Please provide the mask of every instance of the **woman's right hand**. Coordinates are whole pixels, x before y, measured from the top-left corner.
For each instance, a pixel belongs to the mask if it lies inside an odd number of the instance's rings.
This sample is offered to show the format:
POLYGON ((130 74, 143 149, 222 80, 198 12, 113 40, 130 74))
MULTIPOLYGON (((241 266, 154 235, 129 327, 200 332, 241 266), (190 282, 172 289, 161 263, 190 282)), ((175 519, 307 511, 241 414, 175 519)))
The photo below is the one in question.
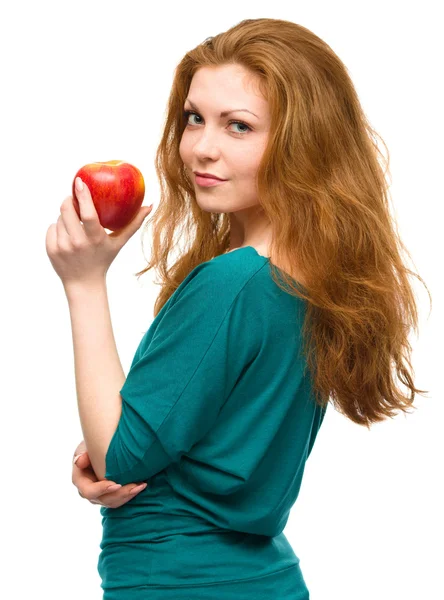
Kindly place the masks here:
POLYGON ((108 491, 111 485, 119 485, 114 482, 106 479, 99 481, 92 467, 87 450, 85 442, 82 440, 75 450, 73 458, 81 453, 83 453, 73 465, 72 476, 72 483, 78 488, 78 492, 81 497, 88 500, 93 504, 98 504, 110 508, 118 508, 133 498, 146 487, 145 483, 142 484, 132 483, 122 486, 115 491, 108 491))

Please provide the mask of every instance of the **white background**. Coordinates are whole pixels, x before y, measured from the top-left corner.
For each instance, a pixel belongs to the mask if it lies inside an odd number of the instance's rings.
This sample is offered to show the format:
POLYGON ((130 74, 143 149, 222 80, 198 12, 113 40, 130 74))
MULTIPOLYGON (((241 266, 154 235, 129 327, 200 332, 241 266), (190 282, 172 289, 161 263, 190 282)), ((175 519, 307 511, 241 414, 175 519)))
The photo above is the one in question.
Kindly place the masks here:
MULTIPOLYGON (((40 596, 48 600, 98 600, 102 597, 97 567, 101 529, 99 508, 80 498, 71 481, 71 456, 82 437, 77 408, 69 311, 62 286, 45 252, 46 230, 58 219, 61 202, 70 194, 73 175, 83 164, 120 158, 137 165, 144 175, 146 186, 145 205, 160 201, 153 160, 161 134, 165 108, 176 65, 189 49, 246 18, 281 18, 304 25, 328 43, 348 67, 369 120, 389 146, 393 199, 402 238, 416 263, 411 268, 425 279, 434 300, 431 314, 426 289, 413 277, 420 313, 420 336, 412 335, 415 386, 429 391, 429 397, 417 396, 416 410, 365 430, 330 409, 306 468, 300 495, 292 511, 285 532, 297 555, 313 600, 410 600, 443 598, 443 449, 442 364, 443 314, 442 259, 443 149, 442 22, 438 17, 438 2, 285 2, 161 3, 76 0, 2 3, 0 11, 1 101, 0 119, 2 248, 1 332, 3 405, 1 445, 2 482, 2 571, 0 595, 9 600, 40 596)), ((108 289, 116 342, 126 374, 139 341, 152 322, 154 302, 159 290, 151 271, 138 282, 134 274, 145 266, 140 229, 122 250, 108 273, 108 289)))

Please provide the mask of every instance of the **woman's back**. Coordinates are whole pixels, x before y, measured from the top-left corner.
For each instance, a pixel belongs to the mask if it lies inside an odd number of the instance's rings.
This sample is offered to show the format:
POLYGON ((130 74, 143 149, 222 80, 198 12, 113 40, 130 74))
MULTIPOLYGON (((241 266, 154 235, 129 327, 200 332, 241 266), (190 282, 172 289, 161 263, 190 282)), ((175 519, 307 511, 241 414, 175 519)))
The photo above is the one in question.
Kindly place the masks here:
POLYGON ((249 245, 197 266, 186 278, 164 306, 139 344, 122 391, 122 415, 106 456, 107 478, 120 483, 147 480, 148 488, 119 509, 102 508, 103 536, 98 567, 106 600, 142 598, 144 589, 155 599, 154 589, 162 590, 161 599, 171 589, 171 598, 262 597, 289 598, 309 598, 299 565, 299 559, 283 533, 291 508, 297 499, 306 462, 326 411, 315 403, 302 349, 301 331, 305 310, 305 302, 281 290, 270 277, 269 261, 249 245))

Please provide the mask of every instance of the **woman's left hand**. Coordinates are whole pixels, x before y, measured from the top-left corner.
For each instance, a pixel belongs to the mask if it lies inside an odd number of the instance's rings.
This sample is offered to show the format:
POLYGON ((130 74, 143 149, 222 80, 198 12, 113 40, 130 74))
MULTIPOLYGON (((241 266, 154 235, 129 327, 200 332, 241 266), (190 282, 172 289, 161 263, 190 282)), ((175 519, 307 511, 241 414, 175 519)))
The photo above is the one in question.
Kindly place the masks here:
POLYGON ((84 182, 81 190, 78 185, 82 181, 77 176, 76 181, 76 194, 79 202, 81 221, 73 205, 73 197, 69 196, 64 200, 60 208, 60 215, 56 223, 51 224, 47 231, 46 238, 46 251, 54 269, 62 281, 63 285, 75 283, 89 283, 104 279, 111 264, 121 249, 140 227, 146 217, 152 211, 152 206, 140 208, 139 212, 129 224, 117 232, 107 233, 100 223, 88 186, 84 182))

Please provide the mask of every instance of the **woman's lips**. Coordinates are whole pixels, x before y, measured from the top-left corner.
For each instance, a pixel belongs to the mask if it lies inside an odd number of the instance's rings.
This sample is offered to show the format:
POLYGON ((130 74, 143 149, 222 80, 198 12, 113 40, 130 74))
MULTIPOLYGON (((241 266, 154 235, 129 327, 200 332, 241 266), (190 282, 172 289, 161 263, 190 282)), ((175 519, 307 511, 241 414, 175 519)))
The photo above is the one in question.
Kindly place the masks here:
POLYGON ((220 184, 224 183, 228 180, 221 180, 213 178, 200 176, 199 175, 195 175, 196 183, 201 186, 204 187, 211 187, 220 184))

